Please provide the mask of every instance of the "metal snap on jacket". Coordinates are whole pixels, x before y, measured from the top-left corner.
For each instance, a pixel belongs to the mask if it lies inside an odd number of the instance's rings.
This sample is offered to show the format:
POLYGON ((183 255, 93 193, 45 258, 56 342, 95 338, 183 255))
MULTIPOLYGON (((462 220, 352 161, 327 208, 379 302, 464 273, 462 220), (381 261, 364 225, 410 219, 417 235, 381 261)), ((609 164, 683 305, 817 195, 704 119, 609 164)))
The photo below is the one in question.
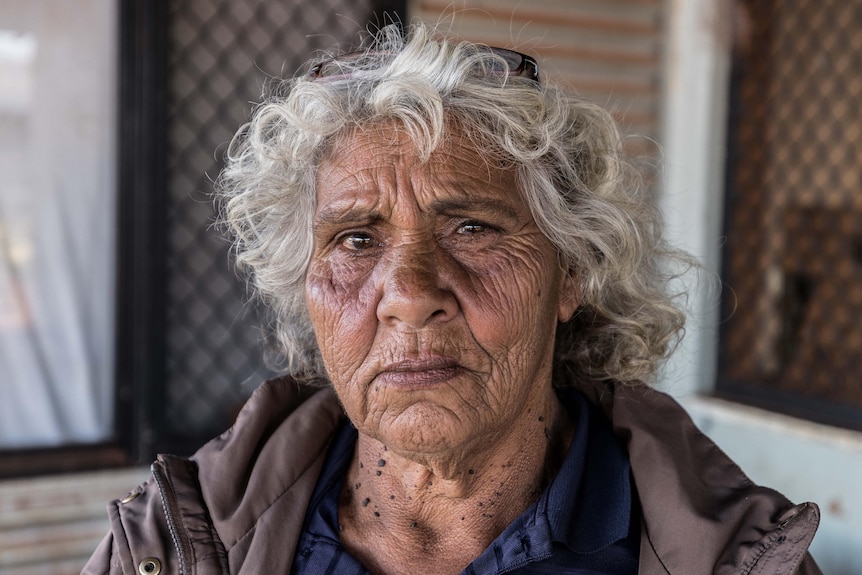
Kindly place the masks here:
POLYGON ((123 498, 120 501, 121 504, 126 504, 132 501, 137 498, 140 494, 140 491, 132 491, 123 498))
POLYGON ((155 558, 146 558, 139 564, 138 568, 140 575, 159 575, 161 572, 161 564, 159 560, 155 558))

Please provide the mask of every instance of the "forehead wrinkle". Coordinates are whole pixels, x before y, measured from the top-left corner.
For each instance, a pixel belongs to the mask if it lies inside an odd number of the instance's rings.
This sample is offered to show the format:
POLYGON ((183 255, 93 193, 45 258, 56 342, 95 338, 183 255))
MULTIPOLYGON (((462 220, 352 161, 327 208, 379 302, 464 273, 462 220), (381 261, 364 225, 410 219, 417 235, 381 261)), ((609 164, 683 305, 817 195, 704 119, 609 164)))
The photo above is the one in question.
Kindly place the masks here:
MULTIPOLYGON (((460 161, 452 155, 446 157, 447 165, 456 167, 451 172, 443 170, 431 170, 429 174, 432 184, 446 193, 431 202, 431 208, 434 212, 457 215, 462 212, 466 212, 499 214, 510 220, 521 220, 525 215, 524 210, 519 210, 517 206, 523 203, 518 189, 514 172, 510 170, 495 169, 483 161, 477 164, 465 157, 460 161)), ((472 150, 473 156, 478 153, 472 150)))
POLYGON ((324 194, 328 200, 317 215, 317 222, 326 223, 382 220, 393 216, 396 211, 417 216, 421 213, 448 215, 490 214, 499 215, 511 221, 521 221, 525 215, 513 201, 520 197, 514 171, 496 167, 476 149, 458 137, 448 139, 424 161, 419 161, 414 144, 401 138, 381 142, 380 133, 355 130, 339 139, 329 150, 325 161, 327 186, 324 194))
POLYGON ((318 173, 318 210, 315 216, 315 228, 325 224, 356 221, 371 221, 383 219, 384 190, 397 186, 397 170, 393 163, 381 158, 372 165, 356 166, 352 160, 352 156, 348 155, 345 162, 332 157, 318 173), (325 202, 319 202, 323 195, 325 202))

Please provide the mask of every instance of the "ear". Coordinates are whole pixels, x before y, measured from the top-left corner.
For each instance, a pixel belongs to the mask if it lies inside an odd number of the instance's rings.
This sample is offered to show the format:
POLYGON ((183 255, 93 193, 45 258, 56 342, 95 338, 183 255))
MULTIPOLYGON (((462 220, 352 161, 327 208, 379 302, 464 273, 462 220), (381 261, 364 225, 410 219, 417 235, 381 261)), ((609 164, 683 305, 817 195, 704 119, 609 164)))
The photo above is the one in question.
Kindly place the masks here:
POLYGON ((558 305, 558 321, 564 323, 570 320, 579 306, 581 297, 581 292, 580 287, 571 269, 563 270, 561 275, 558 305))

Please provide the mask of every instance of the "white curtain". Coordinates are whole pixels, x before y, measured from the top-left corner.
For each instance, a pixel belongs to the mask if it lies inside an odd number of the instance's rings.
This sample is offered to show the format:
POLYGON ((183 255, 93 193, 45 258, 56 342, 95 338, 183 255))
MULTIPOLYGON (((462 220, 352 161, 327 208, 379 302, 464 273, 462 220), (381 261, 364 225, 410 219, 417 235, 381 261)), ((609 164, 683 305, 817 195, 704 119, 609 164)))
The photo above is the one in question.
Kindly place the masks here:
POLYGON ((115 216, 116 13, 115 0, 3 0, 0 4, 0 450, 96 442, 110 438, 113 425, 113 332, 115 216))

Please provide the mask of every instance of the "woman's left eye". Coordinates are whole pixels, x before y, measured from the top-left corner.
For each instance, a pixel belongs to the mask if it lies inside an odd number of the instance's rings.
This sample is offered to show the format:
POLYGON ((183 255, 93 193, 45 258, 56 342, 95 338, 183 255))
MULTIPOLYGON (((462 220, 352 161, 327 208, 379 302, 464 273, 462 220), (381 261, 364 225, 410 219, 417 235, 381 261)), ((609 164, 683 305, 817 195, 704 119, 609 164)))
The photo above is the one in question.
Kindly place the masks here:
POLYGON ((375 247, 375 240, 371 235, 363 232, 351 232, 340 237, 338 241, 341 247, 349 251, 357 252, 371 249, 371 248, 375 247))
POLYGON ((457 229, 457 233, 467 235, 472 235, 481 233, 489 230, 489 226, 480 222, 470 221, 463 223, 459 225, 457 229))

